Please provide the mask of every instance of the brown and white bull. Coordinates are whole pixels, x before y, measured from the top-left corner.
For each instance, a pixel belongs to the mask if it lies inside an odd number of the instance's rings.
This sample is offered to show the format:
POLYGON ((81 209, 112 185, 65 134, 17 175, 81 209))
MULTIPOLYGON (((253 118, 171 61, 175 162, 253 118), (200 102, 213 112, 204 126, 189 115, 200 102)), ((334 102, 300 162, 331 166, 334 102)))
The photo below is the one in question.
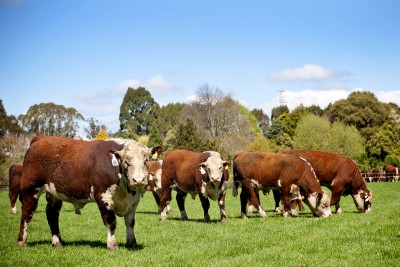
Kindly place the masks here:
POLYGON ((71 202, 74 206, 77 214, 86 203, 96 202, 100 211, 102 219, 107 231, 107 249, 114 250, 119 247, 115 236, 116 222, 116 215, 124 217, 126 228, 126 247, 132 248, 137 245, 134 233, 135 213, 144 187, 147 183, 148 165, 151 155, 156 153, 161 147, 151 149, 133 140, 118 139, 101 141, 85 141, 53 136, 41 136, 33 138, 24 159, 21 186, 21 190, 23 198, 20 228, 17 242, 21 246, 27 246, 28 226, 37 207, 39 198, 42 193, 46 193, 47 206, 46 213, 52 236, 52 245, 61 248, 63 244, 59 228, 59 213, 63 201, 71 202))
POLYGON ((329 217, 331 213, 328 194, 322 190, 318 180, 315 175, 309 163, 295 156, 257 151, 251 152, 244 152, 236 154, 233 161, 233 172, 234 176, 233 195, 236 196, 239 184, 242 184, 242 191, 240 195, 242 219, 246 219, 246 206, 248 201, 257 209, 261 217, 266 217, 266 213, 261 206, 257 198, 256 189, 259 190, 279 189, 281 193, 281 198, 284 211, 283 216, 288 216, 290 211, 293 216, 297 216, 297 211, 291 207, 291 202, 294 198, 299 197, 299 190, 304 198, 303 200, 316 217, 329 217))
POLYGON ((204 221, 209 223, 210 219, 208 212, 210 205, 208 198, 212 200, 218 200, 218 204, 220 209, 221 218, 221 222, 227 222, 227 218, 225 210, 225 196, 227 188, 227 184, 229 177, 228 168, 231 164, 222 159, 221 155, 217 152, 212 151, 200 152, 194 152, 186 150, 172 150, 167 153, 164 158, 162 168, 162 189, 160 201, 161 203, 161 214, 160 219, 164 222, 167 218, 167 205, 171 197, 171 191, 173 186, 177 192, 176 198, 178 206, 180 210, 182 220, 188 219, 185 209, 184 201, 188 193, 194 198, 198 194, 204 211, 204 221))
POLYGON ((16 203, 19 195, 19 199, 22 204, 22 197, 20 193, 21 189, 20 188, 20 184, 22 173, 22 164, 14 163, 10 165, 9 170, 9 195, 11 207, 11 211, 14 215, 17 212, 16 203))
POLYGON ((332 192, 330 206, 335 205, 337 214, 342 212, 340 205, 340 199, 342 195, 345 196, 350 195, 352 196, 357 209, 361 212, 368 212, 371 210, 372 194, 371 190, 367 189, 366 184, 358 167, 351 159, 343 155, 328 152, 311 150, 288 150, 282 153, 289 154, 298 156, 307 160, 312 166, 321 185, 328 187, 332 192))
POLYGON ((385 169, 385 173, 386 179, 387 181, 398 182, 399 180, 399 171, 398 167, 388 165, 385 169))

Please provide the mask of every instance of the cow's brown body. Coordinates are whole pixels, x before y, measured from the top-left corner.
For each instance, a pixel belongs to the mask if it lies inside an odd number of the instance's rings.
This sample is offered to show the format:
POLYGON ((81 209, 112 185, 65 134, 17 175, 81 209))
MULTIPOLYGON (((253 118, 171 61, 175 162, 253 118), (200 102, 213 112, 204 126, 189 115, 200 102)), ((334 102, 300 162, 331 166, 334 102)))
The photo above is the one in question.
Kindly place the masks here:
POLYGON ((290 150, 283 152, 286 154, 296 155, 305 159, 311 164, 321 185, 328 187, 332 191, 332 195, 330 204, 331 206, 336 205, 336 212, 341 212, 340 203, 340 196, 352 195, 354 201, 358 210, 361 212, 365 212, 370 210, 372 192, 366 188, 366 184, 357 165, 352 160, 345 156, 338 154, 328 152, 311 150, 290 150))
POLYGON ((16 204, 19 195, 19 199, 21 203, 22 201, 22 197, 20 193, 21 189, 20 190, 20 185, 22 174, 22 164, 20 164, 14 163, 10 165, 9 170, 9 195, 12 213, 16 214, 17 211, 16 204))
POLYGON ((398 182, 399 180, 399 168, 394 166, 390 166, 390 165, 385 168, 385 173, 386 179, 387 181, 398 182))
POLYGON ((156 148, 151 150, 143 145, 131 140, 83 141, 66 138, 49 136, 41 136, 32 138, 31 144, 25 156, 23 167, 23 175, 21 183, 21 190, 23 198, 20 231, 18 237, 18 243, 22 246, 26 245, 28 225, 37 207, 39 195, 46 192, 46 199, 48 203, 46 209, 46 214, 52 235, 52 245, 57 246, 63 246, 58 223, 59 213, 63 201, 71 202, 75 207, 77 213, 87 202, 96 202, 98 206, 107 231, 107 248, 112 250, 119 248, 115 237, 116 219, 115 215, 124 216, 127 236, 127 247, 133 247, 137 245, 133 230, 135 221, 134 216, 142 191, 147 183, 148 168, 147 164, 151 155, 156 152, 156 148))
POLYGON ((210 204, 208 198, 214 200, 218 200, 218 204, 220 208, 222 222, 227 222, 227 218, 224 210, 225 204, 225 196, 229 174, 226 168, 230 164, 223 160, 218 152, 195 152, 184 150, 171 150, 164 156, 162 167, 162 189, 160 203, 161 201, 161 220, 166 220, 166 211, 167 205, 171 197, 171 190, 173 186, 176 188, 177 194, 176 198, 181 214, 182 220, 188 220, 184 204, 185 197, 189 194, 194 198, 198 194, 204 211, 204 219, 207 223, 210 219, 208 212, 210 204))
POLYGON ((266 215, 259 203, 256 193, 256 189, 259 190, 280 189, 281 193, 281 197, 284 210, 284 216, 288 216, 294 191, 296 193, 295 187, 299 188, 305 202, 310 208, 314 215, 326 217, 331 215, 328 200, 328 196, 321 188, 318 181, 313 172, 311 167, 308 163, 295 156, 256 151, 246 152, 236 154, 233 161, 234 187, 233 194, 237 195, 238 184, 242 183, 242 192, 240 193, 242 218, 246 218, 246 205, 248 200, 258 211, 261 216, 265 217, 266 215))

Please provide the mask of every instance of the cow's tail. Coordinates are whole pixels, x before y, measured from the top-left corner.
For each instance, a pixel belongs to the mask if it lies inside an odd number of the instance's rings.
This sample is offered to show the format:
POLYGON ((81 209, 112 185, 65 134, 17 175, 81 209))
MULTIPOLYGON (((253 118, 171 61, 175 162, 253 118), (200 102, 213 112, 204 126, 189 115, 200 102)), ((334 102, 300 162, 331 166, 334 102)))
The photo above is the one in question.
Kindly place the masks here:
POLYGON ((235 164, 233 162, 233 180, 232 195, 235 197, 237 197, 238 193, 238 189, 240 184, 239 179, 239 174, 237 172, 235 164))

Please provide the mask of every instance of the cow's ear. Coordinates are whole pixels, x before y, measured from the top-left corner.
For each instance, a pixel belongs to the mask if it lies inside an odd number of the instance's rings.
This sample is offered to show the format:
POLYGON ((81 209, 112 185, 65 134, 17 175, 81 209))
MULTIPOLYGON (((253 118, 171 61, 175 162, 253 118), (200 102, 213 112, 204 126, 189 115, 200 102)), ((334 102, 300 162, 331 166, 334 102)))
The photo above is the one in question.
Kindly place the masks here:
POLYGON ((110 150, 108 153, 108 155, 110 158, 113 166, 118 166, 121 162, 121 156, 120 151, 114 150, 110 150))
POLYGON ((162 152, 163 150, 164 149, 160 146, 155 146, 157 147, 153 147, 151 151, 152 159, 156 160, 162 152))
POLYGON ((231 162, 225 161, 224 160, 223 165, 226 170, 229 170, 227 169, 231 166, 231 162))

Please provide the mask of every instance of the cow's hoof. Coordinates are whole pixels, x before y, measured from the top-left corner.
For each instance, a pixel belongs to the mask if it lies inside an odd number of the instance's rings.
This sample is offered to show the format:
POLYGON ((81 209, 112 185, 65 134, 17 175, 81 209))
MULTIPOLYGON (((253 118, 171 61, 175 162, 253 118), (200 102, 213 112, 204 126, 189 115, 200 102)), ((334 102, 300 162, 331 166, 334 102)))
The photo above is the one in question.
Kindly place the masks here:
POLYGON ((247 216, 244 214, 242 214, 241 217, 241 219, 247 219, 247 216))
POLYGON ((17 244, 21 247, 26 247, 27 245, 27 243, 22 241, 18 241, 17 244))
POLYGON ((210 222, 210 216, 207 214, 208 215, 204 216, 204 222, 210 222))
POLYGON ((227 223, 228 222, 227 218, 222 218, 221 221, 221 223, 227 223))
POLYGON ((344 211, 340 208, 336 210, 337 215, 338 214, 342 214, 343 212, 344 211))
POLYGON ((64 245, 60 242, 56 243, 52 243, 52 246, 56 248, 62 248, 63 246, 64 245))
POLYGON ((107 249, 111 251, 115 251, 119 249, 119 248, 118 244, 109 244, 108 246, 107 244, 107 249))
POLYGON ((291 216, 294 217, 298 217, 298 213, 296 209, 292 209, 291 212, 291 216))
POLYGON ((12 214, 17 214, 17 208, 15 207, 14 206, 11 210, 12 214))
POLYGON ((289 217, 289 212, 284 212, 283 215, 283 217, 289 217))
POLYGON ((133 249, 137 248, 137 243, 135 242, 136 243, 132 243, 128 244, 127 242, 126 247, 128 249, 133 249))

